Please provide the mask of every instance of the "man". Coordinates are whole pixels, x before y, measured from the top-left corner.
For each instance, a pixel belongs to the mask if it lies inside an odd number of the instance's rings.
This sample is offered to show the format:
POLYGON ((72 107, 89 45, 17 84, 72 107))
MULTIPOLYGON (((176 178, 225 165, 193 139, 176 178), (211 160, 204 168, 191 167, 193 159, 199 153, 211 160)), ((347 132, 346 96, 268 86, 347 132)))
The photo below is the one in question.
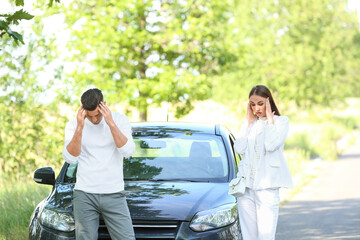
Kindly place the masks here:
POLYGON ((74 188, 73 199, 76 240, 98 239, 99 216, 102 215, 109 232, 112 239, 131 240, 135 239, 132 223, 125 196, 123 192, 124 188, 123 171, 123 158, 131 156, 135 150, 135 145, 132 136, 131 127, 127 117, 120 113, 112 113, 103 101, 103 96, 101 90, 95 88, 85 91, 81 97, 81 101, 82 105, 77 113, 77 117, 69 121, 65 130, 65 142, 63 152, 63 156, 66 162, 73 164, 78 163, 76 176, 77 180, 74 188))

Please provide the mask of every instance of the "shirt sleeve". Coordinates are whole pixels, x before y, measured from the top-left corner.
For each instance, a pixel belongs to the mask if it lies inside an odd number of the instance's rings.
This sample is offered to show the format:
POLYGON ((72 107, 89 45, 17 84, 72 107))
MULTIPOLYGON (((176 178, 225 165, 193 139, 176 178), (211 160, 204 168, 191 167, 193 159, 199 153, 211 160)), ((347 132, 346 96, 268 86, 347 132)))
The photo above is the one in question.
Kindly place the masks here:
POLYGON ((274 119, 274 124, 268 125, 265 126, 265 150, 268 152, 272 152, 276 150, 284 144, 288 134, 289 128, 289 121, 288 117, 284 116, 281 116, 274 119))
POLYGON ((132 130, 131 125, 127 117, 126 116, 121 114, 115 119, 117 119, 116 124, 119 129, 127 138, 127 142, 122 147, 118 148, 118 151, 126 158, 130 157, 134 154, 135 150, 135 144, 133 140, 132 134, 132 130))
POLYGON ((72 139, 75 132, 77 122, 73 120, 70 120, 67 124, 65 128, 65 138, 63 152, 63 156, 64 160, 70 164, 74 164, 78 163, 79 156, 77 157, 74 156, 69 153, 66 147, 70 142, 72 139))
POLYGON ((248 145, 248 137, 250 130, 250 126, 248 126, 247 118, 246 120, 245 118, 243 122, 238 136, 235 141, 234 146, 235 152, 239 154, 243 154, 245 151, 248 145))

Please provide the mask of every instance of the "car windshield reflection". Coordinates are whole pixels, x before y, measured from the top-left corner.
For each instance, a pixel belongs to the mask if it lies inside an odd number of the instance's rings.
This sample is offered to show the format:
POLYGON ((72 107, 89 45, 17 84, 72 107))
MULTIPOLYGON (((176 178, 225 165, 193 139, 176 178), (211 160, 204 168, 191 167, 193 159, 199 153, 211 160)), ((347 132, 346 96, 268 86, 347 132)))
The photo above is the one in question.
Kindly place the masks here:
POLYGON ((225 149, 221 137, 213 135, 200 134, 174 133, 163 136, 148 136, 134 137, 136 148, 135 154, 130 158, 124 160, 124 176, 125 180, 140 180, 163 181, 189 181, 198 182, 221 181, 226 181, 228 173, 228 164, 225 149))

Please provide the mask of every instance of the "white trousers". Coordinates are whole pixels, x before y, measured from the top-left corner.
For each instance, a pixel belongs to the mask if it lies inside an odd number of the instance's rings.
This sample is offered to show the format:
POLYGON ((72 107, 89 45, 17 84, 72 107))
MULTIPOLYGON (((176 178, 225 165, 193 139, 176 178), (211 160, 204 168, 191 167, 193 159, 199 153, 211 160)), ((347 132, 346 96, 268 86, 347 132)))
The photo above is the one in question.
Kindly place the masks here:
POLYGON ((277 223, 279 212, 279 202, 280 204, 279 190, 278 188, 274 189, 254 190, 247 188, 243 196, 237 199, 238 203, 238 208, 240 223, 242 234, 244 240, 274 240, 276 231, 277 223))

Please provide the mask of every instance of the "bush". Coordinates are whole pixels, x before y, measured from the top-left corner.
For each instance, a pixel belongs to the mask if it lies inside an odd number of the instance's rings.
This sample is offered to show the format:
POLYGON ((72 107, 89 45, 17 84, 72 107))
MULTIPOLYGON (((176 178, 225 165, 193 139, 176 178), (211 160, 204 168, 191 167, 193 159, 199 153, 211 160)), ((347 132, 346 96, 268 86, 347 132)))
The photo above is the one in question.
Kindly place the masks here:
POLYGON ((28 239, 28 231, 29 221, 32 213, 36 205, 49 194, 50 190, 48 186, 36 184, 35 182, 31 183, 23 182, 19 183, 14 181, 12 182, 5 182, 0 179, 0 223, 1 221, 0 230, 0 239, 28 239))
POLYGON ((308 154, 310 158, 314 158, 319 157, 325 160, 335 160, 340 152, 337 146, 337 142, 348 133, 354 130, 357 126, 357 122, 351 117, 347 118, 343 117, 335 118, 326 118, 330 121, 317 121, 320 119, 314 117, 311 120, 315 122, 311 123, 306 123, 306 128, 304 128, 300 131, 293 133, 286 141, 285 149, 291 150, 292 149, 300 149, 304 151, 308 154))
POLYGON ((305 166, 307 160, 308 162, 309 156, 309 152, 305 150, 297 148, 296 148, 289 150, 285 150, 284 153, 285 157, 287 161, 288 166, 290 170, 291 175, 293 176, 299 172, 303 171, 303 170, 305 166))

